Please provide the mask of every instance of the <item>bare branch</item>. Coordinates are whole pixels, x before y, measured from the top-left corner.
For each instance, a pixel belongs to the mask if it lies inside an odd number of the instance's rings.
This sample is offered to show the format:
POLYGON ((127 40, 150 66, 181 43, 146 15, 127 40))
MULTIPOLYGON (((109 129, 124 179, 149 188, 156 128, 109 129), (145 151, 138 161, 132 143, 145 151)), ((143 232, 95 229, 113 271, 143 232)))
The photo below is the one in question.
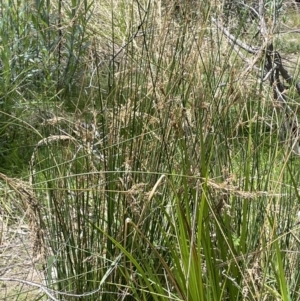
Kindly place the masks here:
POLYGON ((254 48, 256 47, 249 46, 231 34, 230 34, 228 30, 219 23, 216 19, 212 18, 213 23, 216 24, 217 27, 220 28, 227 38, 234 44, 239 46, 246 51, 250 53, 255 54, 259 51, 259 48, 254 48))

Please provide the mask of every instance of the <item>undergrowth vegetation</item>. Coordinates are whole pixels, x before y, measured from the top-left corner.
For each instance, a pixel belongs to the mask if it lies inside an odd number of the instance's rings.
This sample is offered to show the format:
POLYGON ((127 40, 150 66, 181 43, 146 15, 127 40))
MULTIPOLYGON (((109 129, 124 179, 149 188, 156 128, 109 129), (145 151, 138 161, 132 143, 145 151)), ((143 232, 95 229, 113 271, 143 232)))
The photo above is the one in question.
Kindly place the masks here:
MULTIPOLYGON (((225 28, 238 39, 257 48, 265 42, 257 36, 257 24, 243 10, 226 14, 226 1, 97 0, 43 1, 2 0, 0 14, 0 84, 0 211, 2 223, 9 227, 18 219, 25 219, 32 232, 33 258, 38 258, 44 279, 40 284, 24 283, 40 289, 43 294, 29 297, 34 300, 211 300, 299 300, 299 230, 297 215, 299 208, 299 156, 294 154, 292 143, 298 143, 298 138, 283 139, 282 130, 286 116, 263 72, 266 59, 261 53, 250 55, 242 50, 223 33, 225 28)), ((275 19, 273 1, 264 1, 270 30, 268 38, 280 53, 295 81, 298 75, 297 58, 292 55, 299 50, 291 36, 297 27, 295 12, 280 10, 275 19)), ((295 87, 285 90, 289 105, 297 115, 299 97, 295 87)), ((0 247, 5 251, 6 231, 0 228, 0 247)), ((4 274, 0 281, 23 281, 4 274)))

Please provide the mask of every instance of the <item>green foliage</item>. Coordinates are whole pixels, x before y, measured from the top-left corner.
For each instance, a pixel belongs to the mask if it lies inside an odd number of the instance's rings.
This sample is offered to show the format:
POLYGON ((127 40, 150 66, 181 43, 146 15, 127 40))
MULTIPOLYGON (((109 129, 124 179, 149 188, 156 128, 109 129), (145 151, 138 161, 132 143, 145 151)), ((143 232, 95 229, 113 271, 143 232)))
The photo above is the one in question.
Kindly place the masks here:
MULTIPOLYGON (((38 201, 40 230, 43 234, 43 270, 49 291, 59 300, 145 300, 299 300, 298 245, 297 231, 294 227, 298 202, 299 159, 292 154, 288 143, 283 143, 279 133, 284 119, 275 107, 268 83, 259 82, 255 74, 251 74, 219 29, 209 19, 221 11, 212 1, 186 1, 182 3, 142 1, 73 1, 2 2, 0 29, 1 87, 0 159, 2 173, 27 178, 38 201)), ((243 39, 250 38, 244 33, 244 23, 232 30, 243 39)))

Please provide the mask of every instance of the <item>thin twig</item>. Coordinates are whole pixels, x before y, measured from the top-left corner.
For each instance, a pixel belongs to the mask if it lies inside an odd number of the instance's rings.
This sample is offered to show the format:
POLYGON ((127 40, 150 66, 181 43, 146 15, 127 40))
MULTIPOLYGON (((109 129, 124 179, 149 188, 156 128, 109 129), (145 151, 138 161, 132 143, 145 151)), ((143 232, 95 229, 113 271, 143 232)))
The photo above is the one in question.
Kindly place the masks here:
MULTIPOLYGON (((117 257, 112 263, 110 267, 105 274, 101 280, 98 288, 92 291, 81 294, 75 294, 62 292, 47 288, 45 285, 34 282, 21 279, 17 278, 4 278, 0 277, 0 281, 4 281, 17 282, 31 286, 36 287, 43 291, 51 300, 56 301, 60 301, 53 296, 56 295, 60 295, 73 297, 80 298, 92 295, 99 292, 102 288, 103 283, 105 282, 108 277, 118 265, 122 256, 122 253, 117 256, 117 257)), ((106 293, 102 291, 101 291, 101 293, 106 293)))

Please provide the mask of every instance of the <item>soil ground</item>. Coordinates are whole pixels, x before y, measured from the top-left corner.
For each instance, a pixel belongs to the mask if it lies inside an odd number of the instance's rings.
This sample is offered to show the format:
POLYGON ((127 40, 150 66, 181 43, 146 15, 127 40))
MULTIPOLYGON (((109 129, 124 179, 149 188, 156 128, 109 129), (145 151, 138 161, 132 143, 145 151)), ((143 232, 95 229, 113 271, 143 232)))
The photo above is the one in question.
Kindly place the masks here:
POLYGON ((43 274, 41 270, 41 266, 32 256, 32 247, 29 228, 25 223, 21 223, 10 225, 5 225, 0 215, 0 300, 4 301, 27 300, 31 301, 38 299, 42 296, 42 292, 38 288, 28 285, 23 284, 17 281, 1 281, 2 278, 19 279, 37 283, 42 283, 43 274))

